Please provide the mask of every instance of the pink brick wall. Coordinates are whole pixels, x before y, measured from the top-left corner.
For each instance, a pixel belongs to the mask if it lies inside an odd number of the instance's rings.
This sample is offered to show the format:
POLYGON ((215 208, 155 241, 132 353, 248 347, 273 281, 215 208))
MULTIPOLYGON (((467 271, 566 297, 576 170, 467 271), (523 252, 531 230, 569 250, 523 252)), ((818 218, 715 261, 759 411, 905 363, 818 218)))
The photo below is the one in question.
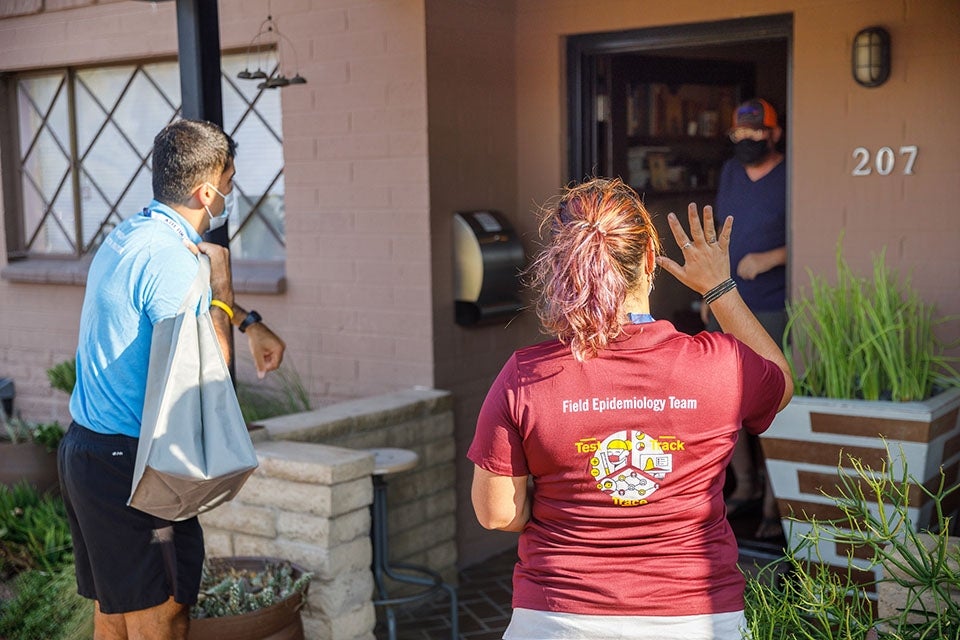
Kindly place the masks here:
MULTIPOLYGON (((315 396, 355 397, 434 383, 431 302, 424 11, 421 0, 392 0, 388 2, 326 1, 286 0, 272 3, 273 16, 294 47, 306 85, 285 88, 281 96, 286 159, 287 293, 280 295, 239 296, 239 302, 259 310, 288 343, 288 357, 315 396)), ((175 3, 48 0, 46 13, 20 0, 0 18, 0 69, 7 71, 175 54, 176 47, 175 3)), ((43 369, 70 356, 75 348, 82 288, 10 284, 0 279, 0 375, 16 378, 17 404, 27 417, 44 418, 51 412, 66 416, 65 397, 58 404, 46 385, 43 369)), ((266 15, 266 0, 224 0, 220 2, 221 44, 224 50, 244 51, 266 15)), ((250 380, 253 370, 243 336, 237 335, 238 376, 250 380)), ((284 41, 280 51, 292 68, 294 52, 284 41)))

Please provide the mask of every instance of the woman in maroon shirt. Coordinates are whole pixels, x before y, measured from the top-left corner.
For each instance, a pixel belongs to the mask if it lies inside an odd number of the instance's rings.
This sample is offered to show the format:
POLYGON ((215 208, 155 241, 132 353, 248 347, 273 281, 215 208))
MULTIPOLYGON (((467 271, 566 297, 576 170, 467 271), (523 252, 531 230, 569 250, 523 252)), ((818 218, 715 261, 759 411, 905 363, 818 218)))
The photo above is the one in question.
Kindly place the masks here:
POLYGON ((476 464, 472 494, 476 515, 485 528, 521 532, 514 578, 513 619, 504 637, 513 640, 553 638, 741 638, 744 579, 737 568, 737 544, 725 516, 722 492, 725 471, 741 428, 753 434, 764 431, 793 394, 785 357, 743 303, 730 277, 728 252, 733 220, 728 219, 717 236, 710 207, 705 207, 702 224, 695 205, 689 205, 689 237, 673 213, 667 219, 684 257, 683 266, 661 255, 657 233, 638 195, 619 180, 595 179, 568 190, 544 218, 553 231, 549 243, 532 267, 533 282, 542 291, 537 312, 546 331, 557 338, 516 351, 505 365, 484 402, 468 457, 476 464), (658 265, 706 298, 725 332, 690 336, 651 316, 649 297, 658 265))

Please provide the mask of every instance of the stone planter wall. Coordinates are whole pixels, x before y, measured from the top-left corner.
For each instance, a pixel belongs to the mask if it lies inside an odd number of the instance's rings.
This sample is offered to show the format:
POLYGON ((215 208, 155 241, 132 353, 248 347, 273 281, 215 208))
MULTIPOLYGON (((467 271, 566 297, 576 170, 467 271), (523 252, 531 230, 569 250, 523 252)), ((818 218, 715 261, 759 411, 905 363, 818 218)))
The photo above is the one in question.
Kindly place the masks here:
POLYGON ((369 505, 372 501, 372 454, 329 446, 289 442, 263 441, 255 444, 260 465, 234 500, 202 516, 207 556, 266 556, 287 559, 314 573, 303 614, 304 632, 307 640, 373 640, 375 614, 371 600, 372 587, 369 505))
MULTIPOLYGON (((834 492, 837 481, 838 465, 851 474, 848 456, 854 456, 876 471, 890 464, 898 477, 905 463, 909 474, 931 489, 939 484, 941 467, 945 471, 947 487, 957 483, 960 473, 960 389, 955 389, 927 401, 902 403, 835 400, 818 398, 794 397, 761 438, 767 467, 788 538, 788 544, 795 546, 800 536, 811 529, 806 520, 813 516, 820 520, 838 519, 843 514, 821 491, 834 492)), ((918 529, 931 523, 933 505, 918 486, 911 486, 909 517, 918 529)), ((824 561, 837 566, 845 566, 848 549, 822 545, 820 549, 824 561)), ((944 505, 948 514, 960 508, 960 495, 954 493, 944 505)))
POLYGON ((373 494, 372 481, 373 455, 363 448, 394 447, 412 449, 420 455, 420 464, 411 471, 388 477, 392 559, 427 565, 451 580, 456 576, 454 456, 452 403, 449 393, 432 390, 412 390, 332 405, 319 410, 266 420, 253 433, 260 465, 234 500, 202 516, 208 556, 265 556, 289 559, 314 573, 303 615, 306 640, 374 640, 375 611, 372 605, 373 581, 371 571, 370 512, 373 494))
POLYGON ((321 443, 359 450, 380 447, 396 447, 415 451, 420 457, 418 466, 410 471, 388 476, 388 502, 391 561, 424 565, 442 574, 447 582, 455 585, 457 576, 454 418, 452 408, 452 397, 448 392, 429 389, 412 389, 394 393, 340 403, 312 411, 274 418, 260 422, 274 440, 321 443))

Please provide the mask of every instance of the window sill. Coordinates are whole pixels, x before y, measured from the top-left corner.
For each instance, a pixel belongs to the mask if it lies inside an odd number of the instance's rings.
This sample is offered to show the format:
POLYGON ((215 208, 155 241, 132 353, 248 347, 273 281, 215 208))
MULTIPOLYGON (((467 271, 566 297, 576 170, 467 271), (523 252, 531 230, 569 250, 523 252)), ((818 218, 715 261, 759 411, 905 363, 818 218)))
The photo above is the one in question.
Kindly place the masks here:
MULTIPOLYGON (((9 282, 24 284, 85 285, 89 266, 92 256, 77 260, 46 258, 33 258, 11 262, 0 270, 0 278, 9 282)), ((280 294, 286 292, 285 264, 281 262, 236 260, 232 265, 234 292, 240 294, 280 294)))

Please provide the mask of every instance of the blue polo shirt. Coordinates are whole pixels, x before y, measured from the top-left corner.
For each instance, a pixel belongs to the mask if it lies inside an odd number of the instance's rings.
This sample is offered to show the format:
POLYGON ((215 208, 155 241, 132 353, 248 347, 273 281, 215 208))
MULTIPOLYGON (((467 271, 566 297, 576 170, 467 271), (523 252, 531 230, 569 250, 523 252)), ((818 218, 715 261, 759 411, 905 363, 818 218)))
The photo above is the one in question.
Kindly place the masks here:
POLYGON ((727 216, 733 215, 735 221, 729 250, 732 276, 744 301, 753 312, 784 310, 786 295, 786 266, 779 266, 759 275, 753 280, 745 280, 736 275, 736 268, 742 258, 749 253, 765 252, 786 245, 786 162, 782 161, 756 183, 750 179, 741 163, 732 158, 723 165, 715 203, 718 229, 727 216))
MULTIPOLYGON (((199 260, 184 244, 176 226, 194 243, 202 241, 199 235, 185 219, 168 206, 153 200, 146 210, 124 221, 111 232, 98 250, 89 268, 82 310, 76 362, 78 379, 70 400, 70 413, 76 422, 96 432, 139 437, 153 328, 162 319, 175 316, 199 269, 199 260), (165 216, 176 224, 165 223, 159 216, 165 216)), ((210 303, 208 299, 202 302, 198 311, 210 303)))

